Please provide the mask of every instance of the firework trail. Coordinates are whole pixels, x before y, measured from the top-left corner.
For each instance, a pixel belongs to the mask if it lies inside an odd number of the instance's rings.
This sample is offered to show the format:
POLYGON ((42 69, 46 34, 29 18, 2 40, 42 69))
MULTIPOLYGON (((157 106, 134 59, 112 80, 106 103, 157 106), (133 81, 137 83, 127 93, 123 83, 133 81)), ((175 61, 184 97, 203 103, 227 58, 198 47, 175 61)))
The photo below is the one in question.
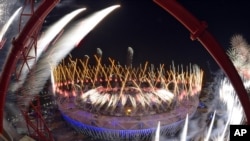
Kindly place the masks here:
MULTIPOLYGON (((22 90, 22 94, 23 94, 29 98, 26 100, 31 100, 34 95, 39 93, 48 79, 50 75, 51 67, 57 66, 57 65, 65 56, 69 54, 72 49, 93 29, 99 22, 111 12, 115 9, 119 7, 120 6, 112 6, 105 9, 95 13, 89 17, 79 22, 70 29, 64 33, 60 39, 44 53, 38 61, 35 68, 31 71, 24 84, 26 84, 25 85, 22 90)), ((28 104, 29 101, 24 101, 24 104, 28 104)))
MULTIPOLYGON (((37 53, 36 56, 36 60, 35 59, 31 59, 27 61, 28 66, 26 65, 23 66, 20 76, 18 81, 13 82, 10 86, 9 91, 14 92, 19 88, 21 87, 25 80, 29 71, 29 69, 30 68, 34 68, 33 67, 36 61, 37 60, 38 60, 41 55, 46 49, 52 41, 63 29, 72 19, 83 11, 85 10, 85 8, 81 8, 81 9, 76 10, 68 14, 63 17, 58 21, 48 28, 44 33, 39 39, 37 45, 37 52, 33 46, 28 56, 35 56, 35 52, 37 53), (27 67, 29 66, 29 68, 27 67)), ((17 66, 17 70, 21 69, 22 65, 21 67, 22 64, 21 64, 17 66)))
MULTIPOLYGON (((6 40, 4 38, 4 37, 10 26, 16 18, 18 15, 21 9, 21 7, 17 9, 14 13, 4 25, 0 30, 0 42, 2 41, 3 44, 4 44, 5 41, 2 40, 6 40)), ((1 61, 5 60, 6 57, 9 51, 9 47, 6 47, 1 49, 0 47, 0 59, 1 61)), ((4 63, 2 63, 4 62, 0 63, 0 73, 2 69, 4 63)))
POLYGON ((181 134, 180 141, 186 141, 187 134, 188 126, 188 118, 189 120, 188 116, 187 114, 185 122, 182 133, 181 134))
POLYGON ((157 127, 155 135, 155 140, 153 141, 160 141, 160 122, 159 120, 157 127))
POLYGON ((2 40, 6 32, 10 26, 11 24, 18 15, 20 11, 22 8, 23 7, 21 7, 17 9, 7 22, 8 23, 4 24, 3 28, 0 30, 0 42, 2 40))

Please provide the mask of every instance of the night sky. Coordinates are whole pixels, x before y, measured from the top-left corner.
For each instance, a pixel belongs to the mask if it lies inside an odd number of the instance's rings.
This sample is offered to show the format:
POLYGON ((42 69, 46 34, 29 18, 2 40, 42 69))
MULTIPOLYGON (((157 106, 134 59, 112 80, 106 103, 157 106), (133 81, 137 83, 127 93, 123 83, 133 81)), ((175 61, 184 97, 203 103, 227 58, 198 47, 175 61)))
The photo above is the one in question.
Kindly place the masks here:
MULTIPOLYGON (((81 58, 87 53, 92 58, 97 48, 101 48, 104 54, 103 55, 104 58, 109 57, 116 59, 122 64, 124 64, 126 60, 126 54, 128 46, 134 48, 134 66, 147 61, 156 65, 163 63, 169 66, 173 60, 176 65, 182 64, 187 65, 190 63, 199 65, 206 72, 210 68, 213 70, 217 70, 218 66, 210 55, 198 41, 191 41, 189 31, 167 12, 151 0, 77 0, 73 1, 67 0, 68 1, 62 0, 60 5, 54 9, 50 17, 57 18, 61 16, 60 12, 68 12, 81 7, 85 7, 88 9, 79 18, 83 18, 89 14, 115 4, 119 4, 122 6, 110 14, 82 41, 81 45, 72 51, 72 57, 81 58)), ((250 43, 250 18, 250 3, 246 0, 177 0, 182 5, 201 21, 206 21, 208 24, 208 30, 226 50, 230 46, 230 38, 236 34, 242 34, 250 43)))

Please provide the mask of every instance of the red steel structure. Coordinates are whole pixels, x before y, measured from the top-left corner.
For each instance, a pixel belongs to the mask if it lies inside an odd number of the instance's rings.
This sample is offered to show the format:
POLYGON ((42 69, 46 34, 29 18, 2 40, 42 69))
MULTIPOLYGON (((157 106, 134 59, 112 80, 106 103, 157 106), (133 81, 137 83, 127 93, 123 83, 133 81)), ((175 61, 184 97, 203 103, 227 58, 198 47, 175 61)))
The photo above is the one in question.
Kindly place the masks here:
POLYGON ((0 121, 0 132, 2 135, 3 131, 3 118, 4 108, 7 91, 10 81, 11 76, 16 66, 17 62, 20 57, 20 56, 25 49, 26 46, 32 37, 31 36, 38 31, 43 23, 46 17, 52 10, 57 4, 60 0, 44 0, 41 4, 33 14, 23 28, 19 35, 16 39, 13 39, 13 45, 11 49, 10 53, 6 60, 5 64, 4 64, 2 73, 0 79, 0 121))
POLYGON ((39 96, 36 96, 33 101, 30 102, 30 107, 28 112, 27 110, 23 110, 22 113, 27 124, 27 128, 30 136, 38 141, 52 141, 54 140, 52 134, 49 129, 45 123, 45 121, 42 114, 42 110, 41 108, 39 96), (34 111, 32 113, 32 115, 29 115, 29 111, 34 111))
MULTIPOLYGON (((23 67, 26 65, 29 71, 31 69, 28 62, 29 60, 36 59, 37 41, 38 36, 40 32, 40 30, 42 26, 42 24, 40 24, 40 25, 36 27, 36 31, 33 32, 32 35, 29 35, 29 41, 25 44, 25 48, 22 51, 18 61, 19 61, 19 64, 21 64, 21 67, 16 67, 16 72, 15 70, 16 75, 15 75, 17 80, 19 80, 23 67), (31 53, 32 48, 34 48, 34 55, 29 55, 30 51, 31 53)), ((25 0, 20 16, 19 25, 19 32, 21 32, 23 28, 24 25, 21 23, 24 23, 23 20, 27 19, 33 16, 35 11, 34 6, 34 0, 25 0)))
POLYGON ((29 17, 28 18, 32 16, 33 15, 35 11, 34 6, 34 0, 25 0, 22 8, 20 17, 19 22, 19 32, 23 31, 22 30, 24 25, 21 24, 24 22, 22 22, 25 17, 29 17))
POLYGON ((183 7, 175 0, 154 0, 157 4, 163 8, 174 17, 190 31, 192 40, 196 40, 197 39, 206 49, 215 60, 219 66, 223 69, 225 73, 228 77, 233 85, 236 92, 243 107, 247 121, 247 122, 250 126, 250 110, 246 109, 250 106, 250 103, 247 92, 239 75, 236 69, 231 61, 223 49, 213 36, 206 30, 207 26, 206 22, 202 22, 197 19, 188 11, 183 7))

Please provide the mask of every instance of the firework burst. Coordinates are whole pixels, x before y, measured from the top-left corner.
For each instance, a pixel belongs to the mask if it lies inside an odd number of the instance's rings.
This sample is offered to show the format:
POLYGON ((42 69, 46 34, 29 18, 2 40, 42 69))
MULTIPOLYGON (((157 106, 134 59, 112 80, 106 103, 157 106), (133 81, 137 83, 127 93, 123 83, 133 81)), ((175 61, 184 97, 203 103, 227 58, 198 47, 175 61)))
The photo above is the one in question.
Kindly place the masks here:
MULTIPOLYGON (((102 138, 111 139, 111 134, 124 134, 125 138, 135 138, 136 135, 140 135, 144 132, 148 132, 145 137, 150 137, 155 130, 154 125, 155 127, 160 120, 164 129, 166 134, 175 134, 180 128, 184 122, 186 114, 193 116, 196 111, 198 104, 198 98, 201 90, 202 84, 203 71, 196 65, 191 65, 187 67, 180 66, 176 67, 172 65, 167 69, 166 65, 161 64, 157 67, 151 65, 147 62, 143 65, 139 65, 139 67, 132 67, 133 50, 130 46, 128 49, 128 58, 125 66, 120 65, 114 60, 109 57, 109 64, 102 64, 102 51, 98 47, 96 56, 94 55, 96 62, 94 66, 89 63, 89 57, 85 56, 84 60, 78 59, 74 60, 70 57, 68 61, 64 61, 53 69, 53 88, 55 88, 55 94, 58 99, 59 108, 67 120, 71 123, 71 119, 91 127, 85 132, 100 132, 98 131, 91 131, 95 128, 107 129, 98 134, 103 134, 102 138), (67 108, 68 103, 74 111, 74 115, 67 108), (108 121, 116 121, 116 124, 104 124, 108 121), (94 121, 90 118, 95 115, 99 118, 94 121), (107 131, 111 129, 117 129, 116 130, 107 131), (132 132, 129 130, 135 130, 132 132)), ((117 135, 117 139, 122 137, 117 135)))
POLYGON ((111 113, 116 113, 117 115, 118 107, 130 107, 134 113, 129 113, 132 115, 139 111, 144 111, 146 115, 145 109, 149 109, 150 112, 162 111, 170 110, 165 107, 170 107, 173 103, 177 102, 177 103, 192 96, 198 95, 201 89, 203 72, 197 65, 187 67, 186 71, 180 66, 177 70, 173 64, 168 72, 164 65, 160 65, 159 68, 154 69, 153 65, 148 65, 148 62, 138 68, 130 67, 131 65, 124 67, 116 64, 114 60, 109 59, 111 65, 102 65, 101 58, 96 55, 95 57, 96 61, 96 65, 92 66, 88 64, 88 58, 85 60, 78 60, 74 61, 70 58, 70 62, 67 64, 63 63, 54 69, 54 79, 56 92, 67 97, 68 96, 77 96, 77 103, 83 107, 88 107, 85 105, 89 103, 93 104, 94 109, 99 113, 105 109, 111 113))

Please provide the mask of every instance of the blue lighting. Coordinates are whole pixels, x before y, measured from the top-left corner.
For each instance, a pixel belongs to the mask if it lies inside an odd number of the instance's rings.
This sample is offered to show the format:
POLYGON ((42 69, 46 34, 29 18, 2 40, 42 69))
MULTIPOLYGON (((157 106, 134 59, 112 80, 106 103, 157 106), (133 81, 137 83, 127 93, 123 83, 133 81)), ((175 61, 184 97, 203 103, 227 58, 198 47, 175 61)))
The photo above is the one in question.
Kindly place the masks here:
POLYGON ((131 139, 140 138, 140 140, 143 136, 145 139, 150 137, 152 133, 156 132, 155 131, 155 128, 150 129, 132 130, 121 130, 109 129, 87 125, 83 123, 77 121, 70 118, 66 115, 62 114, 62 115, 66 122, 70 124, 75 130, 89 136, 100 138, 115 140, 116 139, 131 139))
MULTIPOLYGON (((99 139, 112 140, 133 140, 138 139, 143 140, 147 140, 151 139, 154 134, 156 130, 156 128, 143 129, 137 130, 120 130, 103 128, 94 126, 88 125, 72 119, 68 116, 62 113, 62 115, 66 122, 76 130, 79 132, 84 134, 88 136, 94 137, 99 139)), ((180 121, 172 125, 164 126, 161 127, 161 134, 175 133, 175 132, 180 129, 172 128, 177 126, 175 125, 182 125, 182 121, 180 121)))

